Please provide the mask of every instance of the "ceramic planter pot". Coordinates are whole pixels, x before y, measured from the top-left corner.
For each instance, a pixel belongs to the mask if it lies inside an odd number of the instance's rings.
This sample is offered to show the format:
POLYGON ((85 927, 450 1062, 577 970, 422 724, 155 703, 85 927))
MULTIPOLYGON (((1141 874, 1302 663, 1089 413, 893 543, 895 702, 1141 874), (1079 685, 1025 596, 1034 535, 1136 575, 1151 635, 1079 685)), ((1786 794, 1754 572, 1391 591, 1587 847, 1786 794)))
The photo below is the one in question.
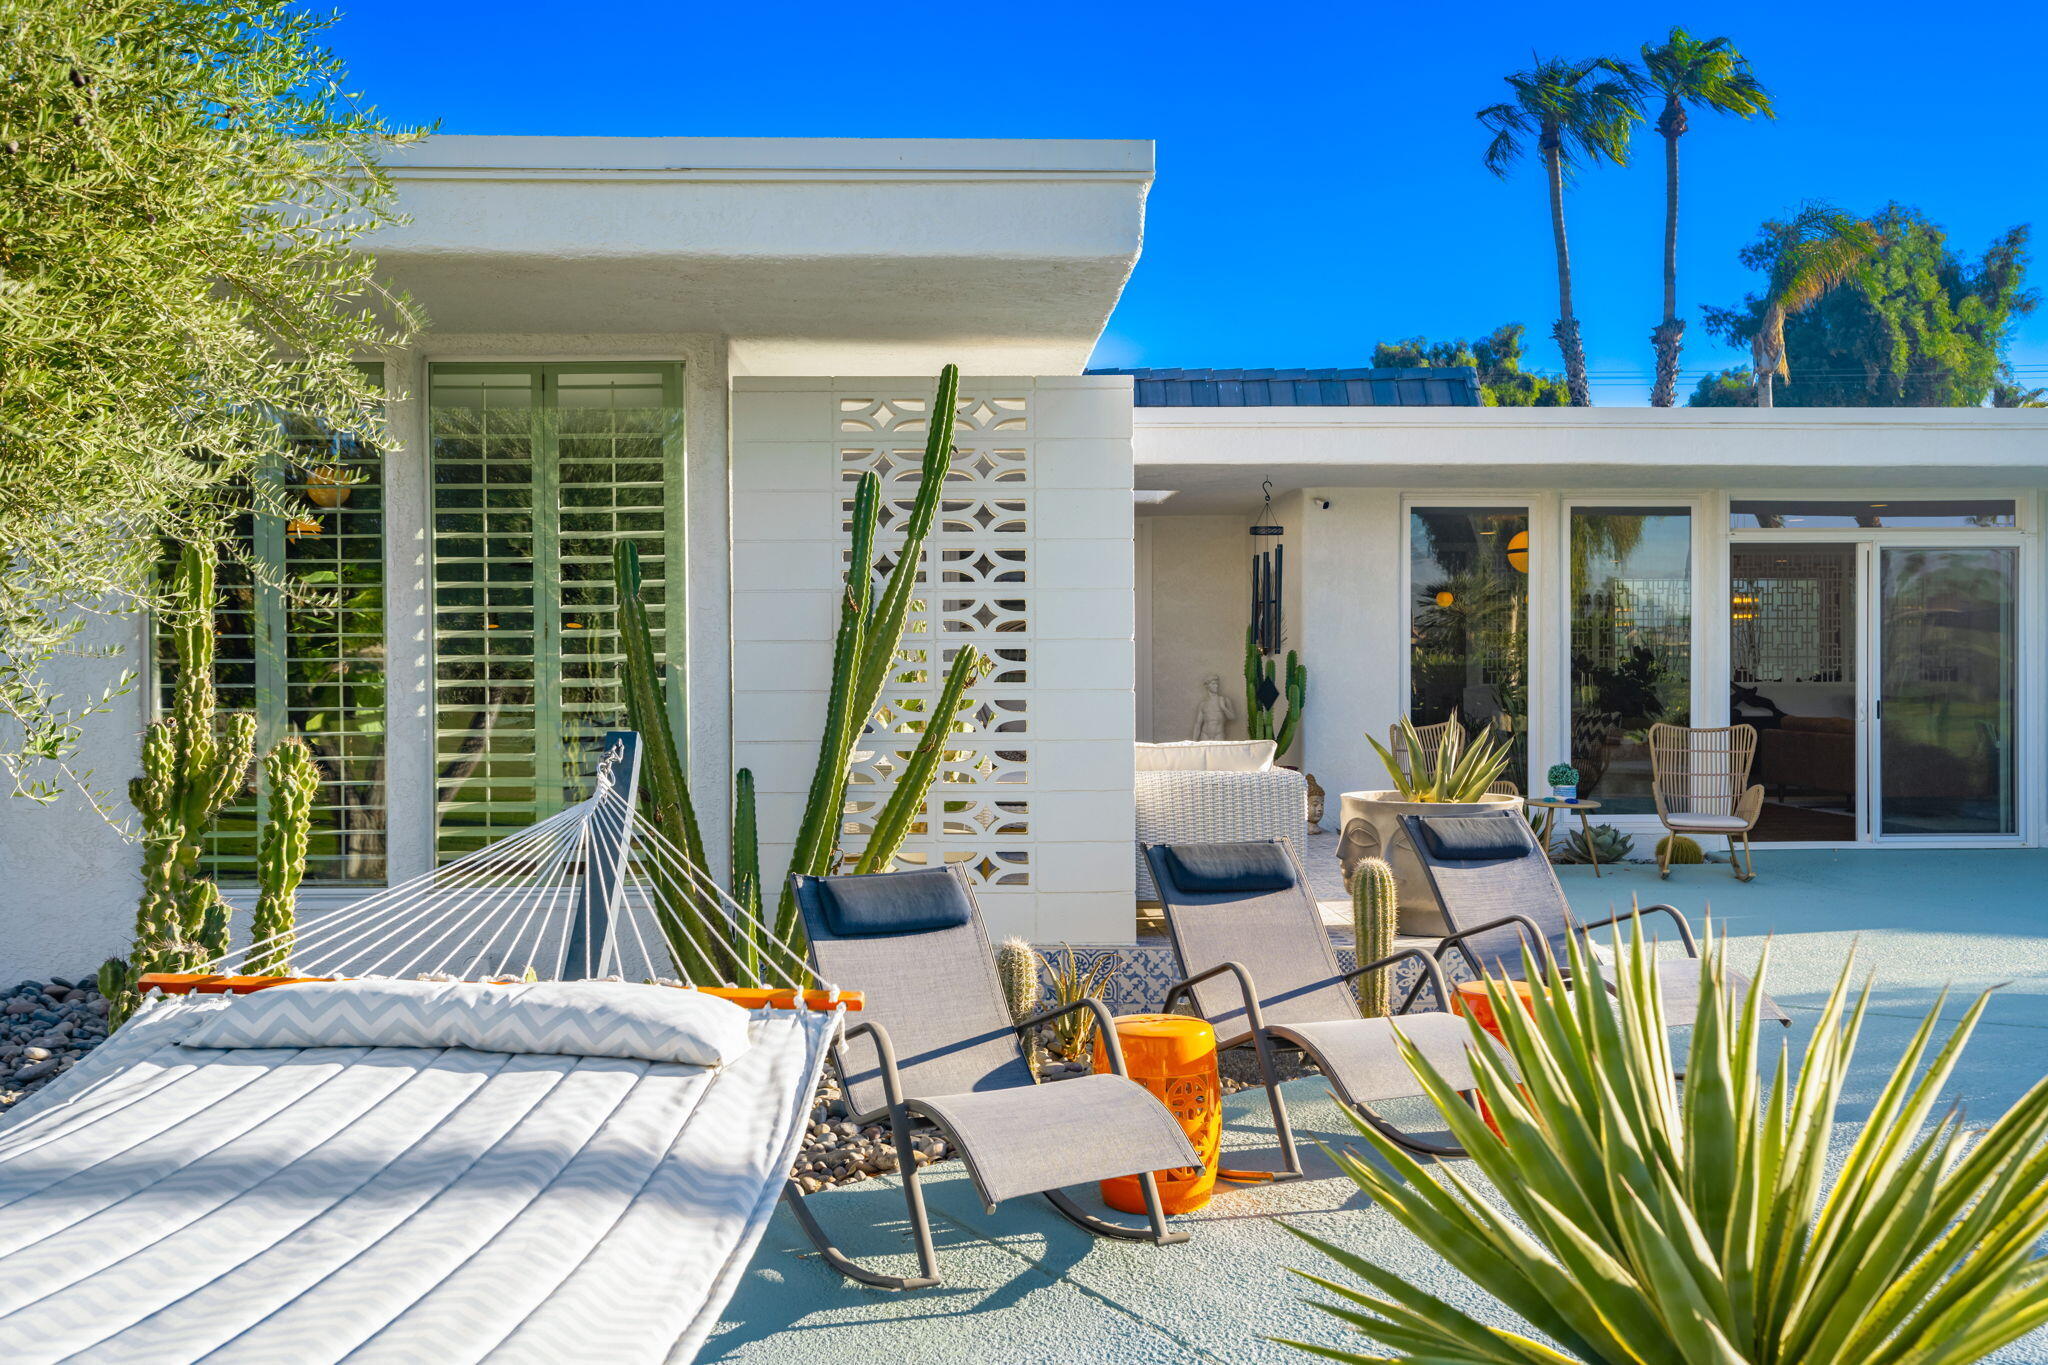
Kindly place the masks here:
POLYGON ((1407 816, 1458 817, 1517 811, 1521 805, 1519 796, 1489 794, 1471 803, 1416 802, 1403 799, 1396 790, 1348 792, 1341 795, 1341 833, 1339 855, 1347 885, 1358 862, 1368 857, 1378 857, 1391 864, 1399 891, 1398 932, 1403 935, 1440 937, 1450 931, 1400 819, 1407 816))
POLYGON ((1551 789, 1551 795, 1554 799, 1570 801, 1576 801, 1578 790, 1577 785, 1553 785, 1551 789))

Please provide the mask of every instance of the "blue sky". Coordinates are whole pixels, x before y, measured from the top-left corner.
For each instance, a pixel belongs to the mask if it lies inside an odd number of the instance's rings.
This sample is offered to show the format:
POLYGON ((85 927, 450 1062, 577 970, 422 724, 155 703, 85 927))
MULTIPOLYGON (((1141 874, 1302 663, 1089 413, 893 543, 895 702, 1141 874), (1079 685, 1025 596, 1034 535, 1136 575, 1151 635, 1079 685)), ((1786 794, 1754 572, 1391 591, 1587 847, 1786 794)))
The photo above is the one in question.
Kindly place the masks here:
MULTIPOLYGON (((2048 174, 2043 174, 2040 53, 2048 46, 2048 6, 1944 9, 1896 4, 1649 8, 1622 4, 1289 7, 1038 5, 987 6, 612 3, 586 8, 343 0, 347 13, 331 39, 369 98, 398 120, 439 120, 445 132, 645 135, 1143 137, 1159 143, 1144 257, 1096 353, 1096 365, 1257 366, 1365 364, 1377 339, 1476 335, 1509 320, 1529 324, 1532 363, 1554 369, 1555 284, 1541 175, 1528 165, 1503 184, 1483 169, 1475 110, 1502 97, 1501 75, 1543 52, 1627 54, 1674 23, 1736 39, 1779 101, 1776 124, 1699 117, 1685 143, 1680 309, 1689 316, 1688 374, 1740 359, 1704 335, 1698 306, 1736 301, 1753 282, 1734 257, 1762 220, 1814 197, 1866 212, 1893 198, 1923 208, 1968 256, 2017 222, 2048 232, 2048 174)), ((1581 318, 1600 402, 1645 401, 1660 288, 1661 151, 1647 133, 1633 167, 1589 172, 1568 201, 1581 318)), ((2011 357, 2048 385, 2048 308, 2020 325, 2011 357)))

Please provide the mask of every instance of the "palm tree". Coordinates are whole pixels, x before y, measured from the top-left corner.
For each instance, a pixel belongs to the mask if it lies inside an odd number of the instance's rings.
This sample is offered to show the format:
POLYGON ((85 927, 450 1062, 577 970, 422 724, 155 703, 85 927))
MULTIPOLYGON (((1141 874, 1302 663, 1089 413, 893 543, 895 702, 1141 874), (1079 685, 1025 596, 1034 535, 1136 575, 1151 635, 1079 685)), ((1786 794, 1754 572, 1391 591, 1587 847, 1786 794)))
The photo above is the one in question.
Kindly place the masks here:
POLYGON ((1651 335, 1658 362, 1652 397, 1653 406, 1674 406, 1684 321, 1676 317, 1679 184, 1679 140, 1688 129, 1688 105, 1745 119, 1757 114, 1774 119, 1775 113, 1768 91, 1753 77, 1747 61, 1724 36, 1700 40, 1674 25, 1662 46, 1642 45, 1641 52, 1646 85, 1663 95, 1663 106, 1655 126, 1665 140, 1666 204, 1663 274, 1663 319, 1651 335))
POLYGON ((1476 118, 1494 134, 1483 158, 1488 169, 1503 179, 1531 137, 1541 153, 1547 174, 1559 289, 1559 318, 1553 330, 1564 359, 1568 389, 1573 406, 1591 405, 1584 350, 1572 304, 1571 270, 1563 207, 1564 189, 1582 163, 1603 160, 1626 165, 1632 128, 1642 118, 1636 73, 1627 64, 1605 56, 1581 61, 1536 57, 1532 68, 1505 76, 1514 98, 1479 111, 1476 118))
POLYGON ((1823 204, 1807 204, 1790 222, 1764 224, 1769 279, 1752 344, 1758 408, 1772 408, 1774 379, 1790 377, 1785 355, 1785 321, 1811 306, 1832 289, 1852 278, 1883 244, 1876 225, 1823 204))

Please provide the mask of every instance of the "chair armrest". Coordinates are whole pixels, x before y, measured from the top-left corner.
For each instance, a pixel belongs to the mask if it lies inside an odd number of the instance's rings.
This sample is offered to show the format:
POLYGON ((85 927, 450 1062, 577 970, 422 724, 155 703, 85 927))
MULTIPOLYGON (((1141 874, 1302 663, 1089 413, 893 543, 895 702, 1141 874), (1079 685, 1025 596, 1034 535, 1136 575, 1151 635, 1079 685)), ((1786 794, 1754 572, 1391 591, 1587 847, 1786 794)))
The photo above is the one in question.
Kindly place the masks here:
POLYGON ((1169 987, 1162 1005, 1162 1010, 1171 1014, 1175 1001, 1185 994, 1199 1011, 1199 1002, 1194 1001, 1192 987, 1228 972, 1236 978, 1244 1004, 1248 1027, 1256 1032, 1264 1029, 1258 997, 1250 972, 1241 963, 1228 961, 1176 982, 1169 987))
POLYGON ((1683 914, 1670 904, 1658 904, 1646 907, 1640 907, 1599 920, 1588 922, 1574 926, 1577 932, 1589 935, 1591 930, 1614 925, 1626 919, 1652 913, 1663 913, 1672 918, 1678 929, 1680 937, 1690 957, 1697 958, 1698 954, 1695 936, 1683 914))
MULTIPOLYGON (((1406 958, 1413 957, 1422 964, 1423 970, 1444 1011, 1452 1009, 1447 983, 1439 963, 1428 954, 1417 948, 1411 947, 1342 974, 1341 980, 1351 981, 1374 971, 1386 969, 1406 958)), ((1417 982, 1417 989, 1411 989, 1399 1012, 1406 1013, 1413 1007, 1421 983, 1417 982)))
POLYGON ((1098 1031, 1108 1055, 1112 1072, 1122 1077, 1127 1074, 1112 1016, 1102 1000, 1091 996, 1068 1002, 1040 1012, 1014 1025, 1013 1031, 1020 1033, 1035 1028, 1083 1008, 1089 1009, 1095 1014, 1098 1031))
MULTIPOLYGON (((884 1027, 878 1021, 864 1021, 842 1030, 840 1047, 863 1035, 870 1037, 877 1054, 879 1071, 886 1105, 892 1113, 900 1112, 904 1105, 899 1070, 892 1043, 884 1027)), ((836 1055, 840 1048, 835 1048, 835 1064, 839 1066, 843 1083, 845 1068, 836 1055)))
POLYGON ((1492 921, 1444 936, 1438 943, 1434 954, 1440 962, 1448 946, 1457 945, 1469 955, 1469 950, 1463 949, 1463 940, 1512 925, 1522 930, 1527 938, 1540 950, 1548 950, 1548 939, 1530 917, 1519 914, 1510 914, 1492 921))
POLYGON ((1745 821, 1747 827, 1753 829, 1760 817, 1762 805, 1765 799, 1765 791, 1763 785, 1752 785, 1745 792, 1736 807, 1734 813, 1736 817, 1745 821))

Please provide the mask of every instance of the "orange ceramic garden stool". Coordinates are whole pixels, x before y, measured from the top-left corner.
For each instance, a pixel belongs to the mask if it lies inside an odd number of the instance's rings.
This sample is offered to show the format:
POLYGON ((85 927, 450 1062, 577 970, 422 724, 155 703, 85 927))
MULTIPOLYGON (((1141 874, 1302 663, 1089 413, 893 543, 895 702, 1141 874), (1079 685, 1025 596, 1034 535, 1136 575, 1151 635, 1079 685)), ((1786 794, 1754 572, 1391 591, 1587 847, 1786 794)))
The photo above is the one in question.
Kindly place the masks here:
MULTIPOLYGON (((1205 1020, 1180 1015, 1140 1014, 1116 1017, 1114 1023, 1129 1077, 1155 1094, 1181 1124, 1203 1164, 1199 1171, 1187 1167, 1155 1172, 1164 1213, 1172 1215, 1204 1208, 1213 1194, 1220 1146, 1221 1100, 1215 1031, 1205 1020)), ((1128 1213, 1146 1212, 1138 1177, 1130 1176, 1100 1182, 1100 1195, 1111 1208, 1128 1213)), ((1107 1049, 1095 1048, 1094 1071, 1107 1072, 1107 1049)))
MULTIPOLYGON (((1453 989, 1457 1012, 1466 1014, 1496 1038, 1505 1041, 1494 1013, 1493 1004, 1484 981, 1468 981, 1458 982, 1453 989)), ((1503 983, 1510 993, 1518 999, 1525 1009, 1533 1009, 1531 1002, 1534 992, 1528 983, 1519 979, 1510 979, 1503 983)))

